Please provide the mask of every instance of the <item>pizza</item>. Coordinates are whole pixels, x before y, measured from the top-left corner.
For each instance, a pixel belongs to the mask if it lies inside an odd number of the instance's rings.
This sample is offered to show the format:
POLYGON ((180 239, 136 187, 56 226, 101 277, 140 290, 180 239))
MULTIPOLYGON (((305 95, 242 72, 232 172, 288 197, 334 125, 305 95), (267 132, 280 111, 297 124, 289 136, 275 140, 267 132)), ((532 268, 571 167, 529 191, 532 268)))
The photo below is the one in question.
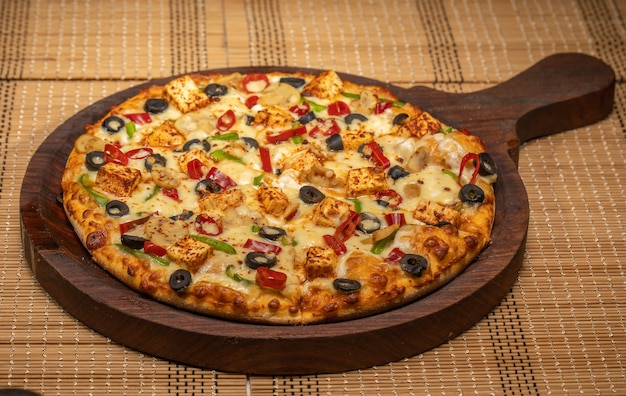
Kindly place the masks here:
POLYGON ((383 86, 360 85, 330 70, 321 72, 191 73, 145 87, 112 108, 76 138, 62 175, 62 201, 68 220, 95 263, 133 290, 174 307, 227 320, 280 325, 312 324, 358 318, 394 309, 430 293, 460 274, 489 244, 495 212, 494 184, 497 177, 497 167, 478 135, 446 125, 412 103, 404 102, 383 86))

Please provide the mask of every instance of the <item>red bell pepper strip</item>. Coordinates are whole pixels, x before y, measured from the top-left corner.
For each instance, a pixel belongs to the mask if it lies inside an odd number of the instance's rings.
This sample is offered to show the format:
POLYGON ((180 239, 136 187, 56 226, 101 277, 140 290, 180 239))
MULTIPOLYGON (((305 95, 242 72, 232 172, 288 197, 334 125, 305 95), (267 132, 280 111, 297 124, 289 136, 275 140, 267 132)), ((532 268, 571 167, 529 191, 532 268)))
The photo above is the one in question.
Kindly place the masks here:
POLYGON ((337 123, 334 119, 326 119, 323 124, 323 128, 317 125, 309 132, 309 136, 314 137, 320 132, 323 136, 330 136, 335 134, 340 133, 341 129, 337 123))
POLYGON ((128 159, 132 159, 134 160, 139 159, 143 159, 153 154, 153 149, 148 147, 142 147, 144 148, 139 148, 131 150, 125 153, 126 157, 128 157, 128 159))
POLYGON ((217 168, 213 166, 209 171, 206 178, 214 181, 224 190, 237 185, 237 183, 227 175, 217 168))
POLYGON ((269 268, 261 266, 257 268, 255 279, 256 283, 261 286, 270 288, 278 290, 282 290, 286 287, 287 275, 282 272, 273 270, 269 268))
POLYGON ((480 162, 478 154, 472 153, 468 153, 462 158, 459 172, 458 177, 458 183, 460 187, 462 184, 461 177, 465 167, 470 160, 474 160, 475 167, 470 180, 468 184, 474 184, 475 181, 480 169, 480 162))
POLYGON ((152 121, 149 113, 145 112, 141 112, 143 113, 138 113, 124 114, 124 116, 136 124, 140 125, 149 123, 152 121))
POLYGON ((104 150, 104 155, 105 163, 114 163, 126 166, 129 161, 128 157, 116 146, 112 144, 106 144, 104 150))
POLYGON ((250 109, 255 105, 257 104, 259 97, 255 95, 248 97, 245 102, 246 107, 247 107, 250 109))
POLYGON ((261 73, 248 73, 242 80, 242 86, 245 91, 249 93, 257 93, 261 92, 270 85, 269 81, 266 75, 261 73))
POLYGON ((372 152, 367 154, 368 159, 375 165, 380 168, 385 169, 390 166, 390 162, 388 158, 383 154, 381 147, 376 142, 372 141, 365 145, 366 151, 368 150, 372 152))
POLYGON ((336 255, 342 255, 346 253, 347 249, 343 242, 339 241, 335 236, 327 234, 326 233, 323 237, 323 238, 327 245, 333 249, 336 255))
POLYGON ((194 228, 198 233, 210 236, 215 236, 220 235, 223 231, 221 226, 215 219, 210 216, 206 214, 199 214, 196 218, 194 224, 194 228))
POLYGON ((266 147, 259 147, 259 153, 261 161, 261 167, 264 172, 268 173, 272 173, 273 171, 269 149, 266 147))
POLYGON ((392 249, 384 260, 385 262, 396 263, 400 261, 405 254, 403 251, 396 247, 396 248, 392 249))
POLYGON ((328 114, 332 116, 344 116, 348 114, 351 112, 350 108, 348 104, 342 101, 338 101, 329 105, 327 109, 328 114))
POLYGON ((357 227, 360 222, 360 214, 354 211, 349 211, 348 218, 344 221, 337 227, 333 236, 340 242, 344 242, 350 238, 354 233, 357 227))
POLYGON ((385 101, 381 101, 383 102, 377 102, 375 106, 375 114, 381 114, 385 112, 385 110, 389 109, 389 108, 393 107, 393 102, 385 101))
POLYGON ((243 246, 246 249, 261 253, 272 253, 278 255, 282 250, 281 246, 271 244, 256 240, 251 239, 247 239, 247 240, 243 246))
POLYGON ((175 188, 162 188, 161 191, 163 194, 164 195, 176 201, 180 201, 178 190, 175 188))
POLYGON ((391 212, 393 213, 389 213, 385 214, 385 219, 388 225, 398 224, 396 225, 401 226, 406 225, 406 221, 404 213, 400 212, 391 212))
POLYGON ((402 196, 395 191, 390 189, 388 190, 382 190, 376 194, 376 201, 383 201, 388 203, 388 207, 392 209, 396 209, 402 202, 402 196))
POLYGON ((289 139, 295 136, 299 136, 307 133, 306 125, 301 125, 297 127, 287 130, 282 131, 274 135, 269 135, 266 139, 268 143, 276 143, 284 141, 289 139))
POLYGON ((167 250, 165 248, 150 241, 145 241, 144 244, 143 249, 146 254, 154 255, 159 257, 163 257, 167 254, 167 250))
POLYGON ((228 130, 234 125, 236 121, 236 117, 234 112, 231 108, 223 114, 218 118, 216 126, 218 130, 222 131, 223 132, 228 130))
POLYGON ((143 224, 148 221, 151 217, 157 213, 158 212, 153 212, 147 216, 133 220, 123 223, 120 224, 120 234, 124 234, 142 224, 143 224))
POLYGON ((202 163, 199 159, 195 158, 193 159, 187 163, 187 171, 189 175, 192 179, 198 180, 202 178, 203 176, 202 167, 202 163))
POLYGON ((293 113, 299 116, 303 116, 309 112, 311 108, 308 102, 303 101, 301 104, 293 106, 289 110, 293 113))

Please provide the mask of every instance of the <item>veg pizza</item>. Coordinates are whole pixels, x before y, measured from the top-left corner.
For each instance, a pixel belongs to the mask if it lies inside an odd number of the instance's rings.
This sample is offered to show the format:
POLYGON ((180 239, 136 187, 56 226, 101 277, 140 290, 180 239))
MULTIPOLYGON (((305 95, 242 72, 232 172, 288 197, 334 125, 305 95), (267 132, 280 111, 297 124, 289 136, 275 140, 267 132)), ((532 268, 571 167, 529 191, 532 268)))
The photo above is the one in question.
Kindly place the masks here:
POLYGON ((199 73, 180 76, 162 85, 152 85, 114 107, 76 139, 62 177, 63 204, 70 223, 96 263, 127 286, 154 299, 182 309, 236 321, 273 324, 308 324, 356 318, 396 308, 435 290, 462 272, 489 243, 495 211, 496 166, 480 138, 466 130, 447 126, 413 104, 403 102, 385 87, 360 85, 342 78, 332 70, 317 74, 276 72, 241 74, 199 73))

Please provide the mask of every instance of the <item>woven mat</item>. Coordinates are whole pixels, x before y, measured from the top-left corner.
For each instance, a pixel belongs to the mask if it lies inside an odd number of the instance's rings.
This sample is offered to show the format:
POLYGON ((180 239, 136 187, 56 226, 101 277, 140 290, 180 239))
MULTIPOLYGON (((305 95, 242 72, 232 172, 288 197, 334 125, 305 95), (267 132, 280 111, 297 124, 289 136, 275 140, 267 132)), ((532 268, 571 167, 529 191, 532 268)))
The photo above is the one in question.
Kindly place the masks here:
POLYGON ((262 0, 194 1, 172 0, 144 1, 88 1, 0 0, 0 221, 4 230, 0 245, 0 387, 25 388, 43 394, 224 394, 228 395, 473 394, 626 394, 626 165, 626 69, 626 2, 622 0, 498 1, 441 0, 399 1, 352 1, 336 0, 294 1, 262 0), (464 334, 428 352, 379 367, 337 374, 294 377, 257 377, 199 369, 154 358, 115 343, 83 325, 67 313, 39 286, 24 258, 20 236, 19 195, 24 172, 31 156, 47 135, 74 113, 103 97, 146 80, 196 70, 245 65, 270 65, 330 68, 407 86, 426 85, 453 92, 473 91, 505 80, 554 52, 583 52, 601 58, 615 69, 617 79, 615 112, 598 124, 529 142, 521 148, 519 168, 530 198, 531 212, 525 260, 517 281, 500 305, 464 334))

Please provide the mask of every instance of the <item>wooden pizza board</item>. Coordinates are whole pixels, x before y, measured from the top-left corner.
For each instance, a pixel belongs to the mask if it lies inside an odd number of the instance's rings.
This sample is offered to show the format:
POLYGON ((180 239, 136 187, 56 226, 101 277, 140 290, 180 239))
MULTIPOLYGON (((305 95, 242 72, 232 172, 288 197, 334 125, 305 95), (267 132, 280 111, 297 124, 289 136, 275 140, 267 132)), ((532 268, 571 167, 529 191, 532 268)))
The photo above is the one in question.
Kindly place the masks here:
MULTIPOLYGON (((141 88, 154 83, 164 83, 167 79, 147 83, 108 97, 83 110, 57 128, 41 145, 31 160, 24 177, 20 201, 22 236, 26 258, 40 284, 65 310, 91 328, 119 343, 154 356, 208 369, 262 375, 297 375, 338 372, 384 364, 424 352, 457 336, 472 326, 497 306, 513 285, 522 264, 529 217, 528 197, 516 167, 519 145, 530 139, 579 127, 602 120, 612 111, 615 79, 612 69, 598 59, 580 54, 556 54, 545 59, 508 81, 488 89, 471 93, 447 93, 419 86, 408 89, 389 86, 401 99, 418 105, 449 125, 467 129, 483 138, 500 169, 496 185, 497 209, 491 244, 467 270, 443 288, 415 302, 391 311, 359 319, 335 323, 301 326, 276 326, 238 323, 190 313, 151 300, 129 289, 99 268, 92 260, 75 235, 58 201, 61 174, 75 138, 83 132, 85 124, 94 122, 105 114, 111 106, 135 94, 141 88)), ((220 72, 293 71, 297 69, 283 68, 234 68, 215 70, 220 72)), ((382 84, 374 80, 343 74, 345 78, 364 84, 382 84)))

